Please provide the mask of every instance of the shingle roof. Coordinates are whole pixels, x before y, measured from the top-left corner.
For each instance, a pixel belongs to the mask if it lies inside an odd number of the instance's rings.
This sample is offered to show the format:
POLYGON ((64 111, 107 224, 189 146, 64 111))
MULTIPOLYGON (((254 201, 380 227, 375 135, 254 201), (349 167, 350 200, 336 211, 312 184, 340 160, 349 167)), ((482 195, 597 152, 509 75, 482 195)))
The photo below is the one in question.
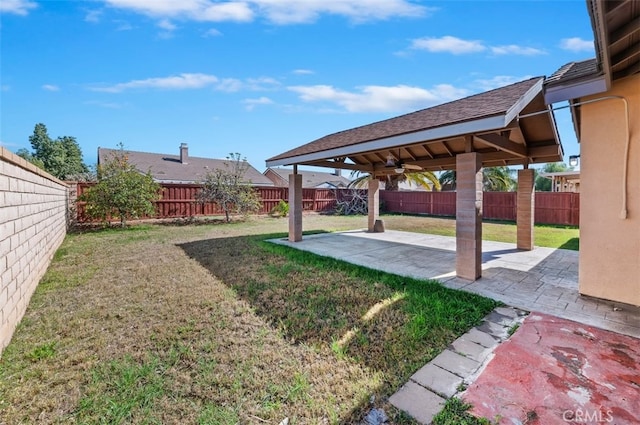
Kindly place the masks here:
MULTIPOLYGON (((129 163, 134 164, 139 171, 144 172, 150 171, 156 181, 168 183, 186 183, 203 181, 207 173, 215 169, 223 168, 226 161, 221 159, 202 158, 189 156, 186 164, 180 163, 180 155, 175 155, 163 154, 125 150, 128 156, 129 163)), ((267 178, 256 169, 249 164, 246 174, 246 181, 256 185, 267 186, 273 186, 273 182, 267 178)), ((98 165, 111 159, 119 150, 103 148, 98 148, 98 165)))
MULTIPOLYGON (((302 188, 312 188, 327 184, 337 187, 346 186, 351 182, 348 178, 327 172, 323 172, 304 170, 298 170, 298 174, 302 174, 302 188)), ((279 168, 273 167, 268 169, 274 172, 286 182, 288 182, 289 174, 291 174, 293 170, 288 168, 279 168)))
POLYGON ((563 66, 545 80, 545 86, 550 86, 564 84, 569 81, 579 80, 586 77, 590 77, 599 74, 600 72, 597 61, 595 58, 590 59, 578 62, 571 62, 563 66))
POLYGON ((275 156, 266 161, 271 161, 324 151, 331 149, 354 145, 365 142, 450 125, 503 114, 509 111, 535 84, 539 83, 543 77, 537 77, 433 107, 355 128, 331 134, 296 148, 275 156))

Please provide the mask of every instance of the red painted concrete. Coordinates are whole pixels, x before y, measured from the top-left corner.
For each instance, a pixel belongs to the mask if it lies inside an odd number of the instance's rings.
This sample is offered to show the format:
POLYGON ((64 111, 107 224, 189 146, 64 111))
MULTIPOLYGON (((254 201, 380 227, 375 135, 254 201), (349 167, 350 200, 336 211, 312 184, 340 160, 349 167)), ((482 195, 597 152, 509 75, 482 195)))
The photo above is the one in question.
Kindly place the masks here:
POLYGON ((462 398, 473 405, 472 414, 504 424, 550 425, 555 424, 640 424, 640 340, 578 323, 539 313, 531 313, 513 336, 494 351, 494 357, 475 382, 462 394, 462 398))

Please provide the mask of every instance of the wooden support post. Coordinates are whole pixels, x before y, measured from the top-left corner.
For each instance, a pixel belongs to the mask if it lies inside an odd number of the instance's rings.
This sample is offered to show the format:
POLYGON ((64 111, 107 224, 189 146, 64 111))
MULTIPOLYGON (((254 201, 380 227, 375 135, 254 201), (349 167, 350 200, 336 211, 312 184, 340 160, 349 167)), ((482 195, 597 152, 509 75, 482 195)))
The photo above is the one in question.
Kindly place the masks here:
POLYGON ((534 247, 534 206, 535 195, 534 188, 535 178, 533 169, 518 170, 518 180, 517 201, 516 205, 517 211, 517 248, 524 250, 532 250, 534 247))
POLYGON ((379 217, 379 188, 380 184, 379 180, 375 178, 371 178, 368 182, 368 232, 374 232, 375 228, 375 224, 379 217))
POLYGON ((302 240, 302 213, 303 209, 302 196, 302 175, 297 173, 297 169, 294 168, 294 174, 289 174, 289 236, 288 238, 290 242, 297 242, 302 240))
POLYGON ((481 154, 474 152, 458 154, 456 158, 457 183, 456 188, 456 275, 461 278, 473 281, 481 277, 482 255, 482 219, 483 183, 481 154))

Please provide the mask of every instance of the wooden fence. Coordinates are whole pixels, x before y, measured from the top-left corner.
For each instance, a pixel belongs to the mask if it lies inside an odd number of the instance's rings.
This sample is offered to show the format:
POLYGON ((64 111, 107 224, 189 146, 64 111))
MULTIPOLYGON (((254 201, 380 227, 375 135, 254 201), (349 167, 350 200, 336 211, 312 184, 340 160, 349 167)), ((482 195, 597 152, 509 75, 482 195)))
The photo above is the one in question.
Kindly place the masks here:
MULTIPOLYGON (((202 186, 195 184, 161 184, 161 199, 155 202, 156 213, 153 218, 176 218, 198 216, 223 215, 223 211, 216 205, 212 203, 201 203, 196 201, 196 195, 202 186)), ((335 191, 328 189, 303 189, 303 210, 324 212, 333 210, 336 203, 335 191)), ((276 187, 256 187, 262 203, 261 209, 257 213, 268 214, 281 200, 288 201, 288 188, 276 187)), ((91 220, 85 215, 85 202, 77 202, 78 222, 86 222, 91 220)), ((83 195, 93 183, 78 182, 77 187, 77 196, 83 195)), ((338 197, 344 196, 339 190, 338 197)))
MULTIPOLYGON (((390 192, 382 190, 380 196, 383 211, 390 212, 454 217, 456 210, 456 192, 420 192, 406 191, 390 192)), ((162 184, 162 197, 156 204, 156 218, 175 218, 195 216, 220 215, 224 213, 214 204, 210 203, 203 204, 196 202, 196 195, 202 186, 195 184, 162 184)), ((535 222, 541 224, 579 225, 579 193, 570 193, 535 192, 535 222)), ((516 221, 516 192, 485 192, 483 200, 483 217, 487 219, 516 221)), ((308 211, 326 212, 333 210, 336 204, 336 195, 340 198, 347 197, 350 192, 346 189, 303 189, 303 210, 308 211)), ((280 200, 288 201, 288 188, 276 187, 256 187, 263 204, 259 213, 268 214, 280 200)), ((77 202, 78 222, 88 221, 84 211, 84 203, 77 202)), ((78 183, 78 195, 84 193, 93 183, 78 183)))
MULTIPOLYGON (((407 213, 454 217, 456 212, 456 192, 391 192, 381 191, 380 199, 386 212, 407 213)), ((580 206, 579 193, 569 193, 535 192, 535 222, 539 224, 579 225, 579 212, 580 206)), ((497 220, 516 221, 516 192, 483 192, 483 218, 497 220)))

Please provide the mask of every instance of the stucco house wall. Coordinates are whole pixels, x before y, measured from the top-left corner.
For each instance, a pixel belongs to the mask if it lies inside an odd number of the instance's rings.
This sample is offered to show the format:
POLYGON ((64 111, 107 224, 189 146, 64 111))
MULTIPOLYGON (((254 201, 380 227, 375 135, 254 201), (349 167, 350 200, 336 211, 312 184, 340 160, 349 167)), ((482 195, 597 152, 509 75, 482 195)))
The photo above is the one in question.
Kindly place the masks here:
POLYGON ((65 237, 67 229, 68 207, 68 189, 67 185, 0 146, 0 354, 9 342, 17 325, 23 316, 38 282, 44 274, 55 252, 65 237))
POLYGON ((618 99, 603 100, 583 105, 580 112, 581 154, 580 263, 579 276, 579 289, 582 294, 636 305, 640 305, 640 119, 640 74, 612 82, 612 90, 579 100, 584 101, 611 95, 624 97, 628 101, 629 126, 628 133, 626 128, 624 102, 618 99), (631 137, 629 151, 627 185, 627 215, 625 219, 621 218, 623 190, 623 164, 628 134, 631 137))

